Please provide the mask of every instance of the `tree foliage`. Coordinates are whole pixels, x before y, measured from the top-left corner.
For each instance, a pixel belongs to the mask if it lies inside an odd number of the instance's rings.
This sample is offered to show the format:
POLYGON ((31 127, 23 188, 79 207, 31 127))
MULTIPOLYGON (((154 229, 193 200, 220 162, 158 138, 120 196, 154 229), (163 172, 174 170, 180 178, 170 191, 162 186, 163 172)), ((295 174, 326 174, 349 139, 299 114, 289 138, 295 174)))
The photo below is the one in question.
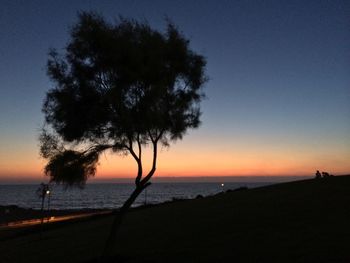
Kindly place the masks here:
POLYGON ((71 29, 69 42, 61 55, 55 50, 50 50, 47 68, 48 75, 55 86, 47 92, 43 107, 46 125, 40 137, 42 157, 49 159, 44 171, 54 182, 69 185, 83 185, 88 178, 94 175, 100 154, 106 150, 130 153, 138 163, 137 185, 141 183, 145 184, 153 174, 156 168, 157 144, 167 145, 174 140, 181 139, 189 128, 197 128, 200 123, 200 111, 199 104, 203 96, 202 87, 206 79, 204 72, 206 60, 189 48, 189 42, 172 23, 168 23, 164 33, 151 28, 148 23, 120 18, 116 23, 110 23, 95 13, 80 13, 77 24, 71 29), (153 161, 152 170, 144 176, 142 170, 142 146, 150 144, 153 148, 153 161))

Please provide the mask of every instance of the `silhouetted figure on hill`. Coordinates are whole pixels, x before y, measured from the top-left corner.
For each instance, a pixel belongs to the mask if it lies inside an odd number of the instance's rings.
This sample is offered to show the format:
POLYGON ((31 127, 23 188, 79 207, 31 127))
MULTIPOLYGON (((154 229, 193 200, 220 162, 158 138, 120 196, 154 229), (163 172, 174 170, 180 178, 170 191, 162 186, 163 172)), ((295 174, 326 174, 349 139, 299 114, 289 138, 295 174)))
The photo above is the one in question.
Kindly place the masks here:
POLYGON ((327 172, 322 172, 322 177, 325 178, 330 177, 330 174, 327 172))
POLYGON ((316 179, 323 177, 322 176, 319 170, 317 170, 315 176, 316 179))

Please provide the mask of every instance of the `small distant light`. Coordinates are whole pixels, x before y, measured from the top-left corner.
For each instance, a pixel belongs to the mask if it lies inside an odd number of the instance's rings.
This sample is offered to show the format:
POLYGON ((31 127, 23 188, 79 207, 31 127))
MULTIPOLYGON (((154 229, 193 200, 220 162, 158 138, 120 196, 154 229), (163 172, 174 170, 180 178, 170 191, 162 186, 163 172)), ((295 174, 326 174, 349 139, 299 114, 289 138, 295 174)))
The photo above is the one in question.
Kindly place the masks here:
POLYGON ((221 186, 224 187, 224 183, 222 183, 221 186))
POLYGON ((47 189, 46 194, 50 194, 50 191, 48 190, 47 189))

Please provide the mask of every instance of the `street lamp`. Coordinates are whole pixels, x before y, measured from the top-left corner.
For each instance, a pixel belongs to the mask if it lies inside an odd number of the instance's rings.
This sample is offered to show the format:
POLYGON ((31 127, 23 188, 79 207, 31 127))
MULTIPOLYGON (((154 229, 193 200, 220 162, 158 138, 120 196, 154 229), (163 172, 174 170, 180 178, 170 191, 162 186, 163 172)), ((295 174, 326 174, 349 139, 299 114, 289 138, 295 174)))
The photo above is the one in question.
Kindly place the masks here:
POLYGON ((48 214, 48 221, 47 219, 48 223, 50 218, 49 214, 50 210, 50 206, 51 192, 49 189, 49 185, 47 185, 46 195, 48 196, 48 210, 47 208, 48 214))
POLYGON ((44 211, 45 199, 47 197, 48 197, 47 201, 48 203, 47 214, 49 213, 50 207, 50 203, 51 195, 50 186, 49 184, 41 183, 39 187, 36 191, 36 193, 41 200, 41 209, 42 217, 41 224, 43 224, 45 215, 44 211))

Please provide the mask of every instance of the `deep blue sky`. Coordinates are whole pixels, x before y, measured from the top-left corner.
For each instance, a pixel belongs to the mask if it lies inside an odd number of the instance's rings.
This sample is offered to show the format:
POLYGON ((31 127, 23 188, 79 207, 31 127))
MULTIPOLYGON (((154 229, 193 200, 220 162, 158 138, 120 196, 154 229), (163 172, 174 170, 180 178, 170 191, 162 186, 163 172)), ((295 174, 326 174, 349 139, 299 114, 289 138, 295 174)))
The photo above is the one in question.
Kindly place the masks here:
POLYGON ((111 20, 119 15, 148 21, 155 28, 163 30, 165 26, 164 18, 169 17, 184 33, 190 40, 192 48, 207 58, 207 74, 210 79, 206 86, 207 99, 203 104, 203 124, 199 131, 192 132, 183 142, 179 142, 173 151, 182 151, 187 147, 193 154, 196 150, 210 154, 221 153, 232 158, 215 164, 227 167, 220 171, 225 174, 235 174, 251 165, 269 168, 269 163, 276 162, 276 156, 286 156, 279 161, 288 163, 284 166, 272 165, 276 172, 286 169, 294 169, 300 173, 319 167, 337 172, 350 172, 350 167, 347 163, 350 156, 350 1, 172 1, 14 1, 0 0, 0 175, 25 172, 26 167, 38 165, 37 131, 42 123, 41 106, 46 92, 52 85, 44 72, 49 47, 63 48, 68 39, 68 28, 75 22, 77 11, 95 10, 111 20), (247 166, 241 167, 242 162, 247 166))

